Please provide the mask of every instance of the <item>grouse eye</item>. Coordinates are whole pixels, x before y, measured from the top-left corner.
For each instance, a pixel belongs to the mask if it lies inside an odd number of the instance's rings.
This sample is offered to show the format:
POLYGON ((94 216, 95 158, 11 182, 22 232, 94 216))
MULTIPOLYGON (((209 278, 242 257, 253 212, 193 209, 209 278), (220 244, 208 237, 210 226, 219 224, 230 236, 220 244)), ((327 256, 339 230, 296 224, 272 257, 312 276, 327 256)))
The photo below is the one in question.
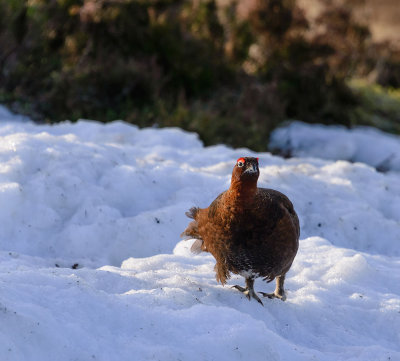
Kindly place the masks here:
POLYGON ((237 161, 237 166, 239 167, 243 167, 245 163, 245 159, 243 158, 239 158, 237 161))

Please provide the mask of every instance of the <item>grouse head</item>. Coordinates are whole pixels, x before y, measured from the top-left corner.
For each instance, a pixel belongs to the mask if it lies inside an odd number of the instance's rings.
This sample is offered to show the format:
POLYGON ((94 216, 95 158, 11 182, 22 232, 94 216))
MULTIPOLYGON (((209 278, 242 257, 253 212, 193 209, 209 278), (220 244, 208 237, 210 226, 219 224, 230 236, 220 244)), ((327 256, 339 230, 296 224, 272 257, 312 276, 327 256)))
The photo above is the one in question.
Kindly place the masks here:
POLYGON ((236 183, 243 184, 243 183, 256 185, 258 180, 259 174, 258 158, 250 157, 240 157, 237 161, 232 173, 232 184, 236 183))

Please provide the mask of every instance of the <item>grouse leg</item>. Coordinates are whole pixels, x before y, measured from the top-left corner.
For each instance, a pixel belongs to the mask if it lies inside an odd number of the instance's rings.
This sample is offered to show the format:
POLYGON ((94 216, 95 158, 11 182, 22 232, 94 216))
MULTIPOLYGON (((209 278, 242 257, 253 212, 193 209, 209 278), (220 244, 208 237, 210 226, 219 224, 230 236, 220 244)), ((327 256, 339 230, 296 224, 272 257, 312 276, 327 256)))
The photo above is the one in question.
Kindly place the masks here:
POLYGON ((238 285, 233 286, 233 288, 235 288, 244 294, 250 301, 252 297, 253 298, 256 299, 262 306, 263 304, 262 302, 254 290, 254 278, 248 277, 250 278, 246 278, 246 288, 244 288, 238 285))
POLYGON ((281 276, 276 277, 276 287, 274 292, 273 293, 269 293, 259 292, 263 297, 273 298, 277 298, 283 300, 281 301, 285 301, 286 299, 286 295, 284 289, 284 285, 285 275, 281 275, 281 276))

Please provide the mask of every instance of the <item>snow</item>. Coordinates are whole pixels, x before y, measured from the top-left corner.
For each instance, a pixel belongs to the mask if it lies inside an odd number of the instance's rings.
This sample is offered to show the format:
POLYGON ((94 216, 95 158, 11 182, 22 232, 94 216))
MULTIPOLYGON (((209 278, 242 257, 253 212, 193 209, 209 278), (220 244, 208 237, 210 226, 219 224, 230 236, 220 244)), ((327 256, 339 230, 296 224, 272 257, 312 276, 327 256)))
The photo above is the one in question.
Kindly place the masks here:
POLYGON ((347 160, 353 162, 363 162, 384 171, 393 170, 400 171, 400 137, 386 133, 371 127, 357 127, 352 129, 348 129, 342 126, 331 126, 316 124, 307 124, 299 121, 295 121, 275 130, 271 136, 270 143, 270 148, 299 157, 314 157, 332 160, 347 160))
MULTIPOLYGON (((141 129, 118 121, 106 125, 90 121, 68 122, 53 126, 14 121, 12 115, 0 107, 0 349, 0 360, 54 361, 87 360, 353 360, 400 361, 400 185, 398 172, 380 173, 367 164, 299 157, 286 160, 267 153, 255 153, 245 149, 233 149, 223 146, 204 147, 195 134, 176 129, 141 129), (189 250, 193 240, 181 241, 179 236, 190 220, 183 213, 193 205, 205 207, 222 191, 229 186, 231 170, 236 159, 246 155, 259 157, 261 170, 259 185, 278 189, 290 197, 299 215, 301 226, 300 250, 286 279, 287 301, 265 299, 263 307, 254 301, 250 302, 230 286, 245 283, 242 277, 234 276, 224 288, 215 281, 213 257, 208 254, 192 255, 189 250)), ((376 137, 376 153, 384 154, 383 147, 396 138, 379 133, 376 137)), ((274 286, 257 280, 254 288, 259 291, 272 291, 274 286)), ((355 138, 343 136, 345 143, 363 153, 355 138)))

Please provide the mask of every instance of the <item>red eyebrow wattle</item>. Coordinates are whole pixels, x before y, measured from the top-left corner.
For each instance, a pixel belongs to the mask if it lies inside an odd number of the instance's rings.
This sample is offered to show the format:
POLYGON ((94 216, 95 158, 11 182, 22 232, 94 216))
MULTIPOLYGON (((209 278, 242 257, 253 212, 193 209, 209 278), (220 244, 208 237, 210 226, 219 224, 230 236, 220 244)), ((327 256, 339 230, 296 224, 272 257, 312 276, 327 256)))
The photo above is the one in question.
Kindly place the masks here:
POLYGON ((238 162, 236 163, 241 162, 245 163, 245 159, 242 157, 238 159, 237 161, 238 162))

